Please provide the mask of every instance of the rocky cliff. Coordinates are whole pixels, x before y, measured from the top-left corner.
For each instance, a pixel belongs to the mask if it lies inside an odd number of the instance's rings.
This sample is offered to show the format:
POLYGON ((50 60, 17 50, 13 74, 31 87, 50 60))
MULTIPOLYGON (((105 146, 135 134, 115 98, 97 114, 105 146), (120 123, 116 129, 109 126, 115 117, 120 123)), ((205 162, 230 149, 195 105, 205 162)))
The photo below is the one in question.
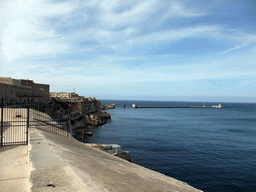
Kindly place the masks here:
POLYGON ((51 99, 54 104, 53 105, 55 106, 53 112, 54 110, 55 114, 61 116, 58 118, 63 119, 67 118, 68 113, 70 114, 71 120, 74 128, 81 127, 88 125, 101 125, 106 123, 108 119, 112 118, 109 114, 102 110, 101 109, 101 103, 98 99, 92 98, 76 97, 72 98, 52 97, 51 99))
POLYGON ((101 108, 102 110, 115 109, 115 104, 110 104, 112 105, 102 105, 101 108))

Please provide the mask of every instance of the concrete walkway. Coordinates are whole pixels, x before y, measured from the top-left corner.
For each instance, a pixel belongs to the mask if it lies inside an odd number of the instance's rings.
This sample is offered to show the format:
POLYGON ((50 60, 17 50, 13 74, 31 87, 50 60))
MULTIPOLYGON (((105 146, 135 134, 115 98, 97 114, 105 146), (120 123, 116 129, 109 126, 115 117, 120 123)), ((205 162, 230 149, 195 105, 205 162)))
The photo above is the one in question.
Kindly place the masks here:
POLYGON ((27 150, 28 152, 28 146, 26 145, 19 145, 15 146, 4 146, 0 147, 0 191, 3 192, 27 192, 28 190, 28 183, 29 163, 28 155, 27 150))
POLYGON ((129 192, 154 191, 199 191, 185 183, 159 173, 129 162, 93 148, 90 146, 77 141, 32 128, 30 128, 29 154, 30 162, 30 180, 31 190, 36 192, 61 191, 98 191, 125 191, 129 192))

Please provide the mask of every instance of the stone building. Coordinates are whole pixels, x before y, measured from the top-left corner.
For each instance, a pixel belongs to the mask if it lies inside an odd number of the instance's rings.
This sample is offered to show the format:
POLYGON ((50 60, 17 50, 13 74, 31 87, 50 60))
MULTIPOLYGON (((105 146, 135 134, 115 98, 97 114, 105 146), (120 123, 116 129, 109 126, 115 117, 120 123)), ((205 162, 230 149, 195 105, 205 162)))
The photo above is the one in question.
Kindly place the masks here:
POLYGON ((81 97, 77 94, 73 92, 74 93, 59 92, 61 93, 57 92, 50 92, 50 97, 57 98, 55 97, 62 98, 78 98, 81 97))
POLYGON ((37 84, 32 81, 33 80, 14 79, 7 77, 0 77, 0 99, 2 99, 3 98, 5 103, 10 104, 21 103, 33 101, 47 101, 49 98, 49 92, 50 86, 46 84, 37 84))
POLYGON ((83 114, 87 114, 95 112, 101 111, 101 102, 94 97, 92 98, 90 97, 86 98, 75 93, 69 93, 63 92, 59 93, 55 92, 51 92, 50 94, 50 98, 54 99, 56 101, 61 102, 65 102, 69 104, 71 106, 77 111, 83 114))

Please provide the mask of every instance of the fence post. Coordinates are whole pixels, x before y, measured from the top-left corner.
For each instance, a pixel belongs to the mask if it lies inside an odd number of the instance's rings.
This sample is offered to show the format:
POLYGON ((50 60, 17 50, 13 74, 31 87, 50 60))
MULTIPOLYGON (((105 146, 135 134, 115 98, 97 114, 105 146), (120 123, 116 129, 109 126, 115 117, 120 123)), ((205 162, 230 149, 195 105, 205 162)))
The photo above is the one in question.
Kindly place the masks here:
POLYGON ((2 97, 1 108, 1 147, 3 144, 3 104, 4 106, 3 102, 4 100, 2 97))
POLYGON ((29 115, 30 117, 29 110, 29 105, 27 108, 27 120, 26 133, 26 144, 28 144, 28 136, 29 132, 28 134, 29 122, 30 118, 29 115))
POLYGON ((71 125, 70 112, 70 108, 68 106, 68 113, 69 123, 68 121, 70 134, 71 136, 71 141, 72 139, 72 135, 73 137, 71 125))

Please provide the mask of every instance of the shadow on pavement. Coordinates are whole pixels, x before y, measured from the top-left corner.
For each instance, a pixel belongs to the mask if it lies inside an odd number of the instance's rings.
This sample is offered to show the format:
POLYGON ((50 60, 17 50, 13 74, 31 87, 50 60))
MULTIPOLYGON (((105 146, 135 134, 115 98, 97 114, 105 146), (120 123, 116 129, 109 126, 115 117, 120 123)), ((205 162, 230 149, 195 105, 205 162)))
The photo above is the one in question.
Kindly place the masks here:
POLYGON ((16 145, 14 146, 0 146, 0 153, 3 152, 14 149, 20 146, 21 145, 16 145))

